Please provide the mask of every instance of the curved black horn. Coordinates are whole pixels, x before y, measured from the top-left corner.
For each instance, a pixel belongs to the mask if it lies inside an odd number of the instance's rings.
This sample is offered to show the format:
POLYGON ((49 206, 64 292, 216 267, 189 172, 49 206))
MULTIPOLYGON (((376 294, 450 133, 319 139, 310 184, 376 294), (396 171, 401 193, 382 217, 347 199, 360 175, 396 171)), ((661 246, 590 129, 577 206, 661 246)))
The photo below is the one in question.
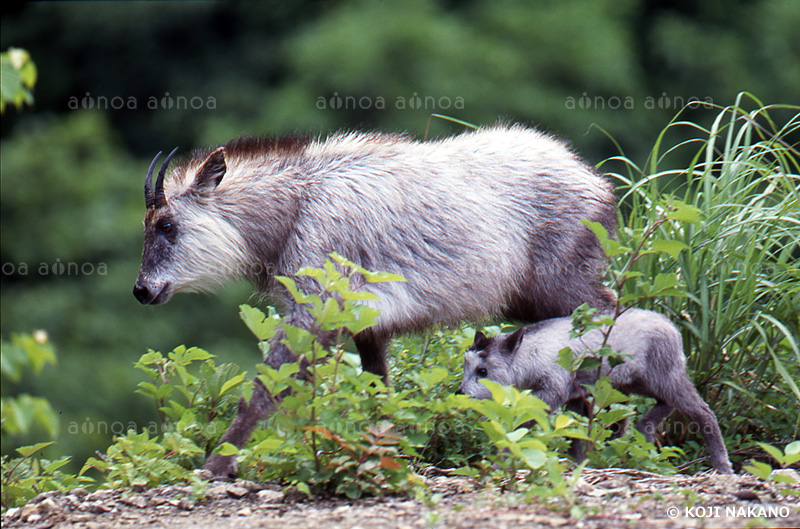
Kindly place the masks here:
POLYGON ((153 194, 152 183, 152 176, 155 164, 157 160, 163 151, 159 151, 152 161, 147 172, 145 182, 144 188, 145 198, 146 207, 149 209, 155 206, 155 199, 153 194))
POLYGON ((164 193, 164 188, 163 186, 165 174, 170 161, 178 149, 177 146, 167 157, 159 172, 155 184, 154 201, 154 205, 157 209, 166 205, 166 199, 164 193))

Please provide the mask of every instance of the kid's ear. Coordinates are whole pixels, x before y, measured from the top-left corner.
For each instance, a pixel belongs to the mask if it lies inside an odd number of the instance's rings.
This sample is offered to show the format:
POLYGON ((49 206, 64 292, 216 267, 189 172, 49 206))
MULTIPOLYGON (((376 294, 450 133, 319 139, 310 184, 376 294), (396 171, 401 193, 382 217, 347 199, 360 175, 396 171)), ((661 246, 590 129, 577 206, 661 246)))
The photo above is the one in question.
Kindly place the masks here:
POLYGON ((192 187, 200 193, 205 193, 209 192, 218 186, 225 174, 227 169, 225 158, 225 147, 219 147, 206 158, 197 170, 195 179, 192 187))
POLYGON ((525 333, 525 328, 521 328, 506 337, 502 349, 504 353, 510 354, 515 352, 523 338, 525 333))
POLYGON ((481 331, 477 331, 475 335, 474 342, 472 347, 477 350, 482 350, 487 348, 491 342, 491 340, 485 336, 481 331))

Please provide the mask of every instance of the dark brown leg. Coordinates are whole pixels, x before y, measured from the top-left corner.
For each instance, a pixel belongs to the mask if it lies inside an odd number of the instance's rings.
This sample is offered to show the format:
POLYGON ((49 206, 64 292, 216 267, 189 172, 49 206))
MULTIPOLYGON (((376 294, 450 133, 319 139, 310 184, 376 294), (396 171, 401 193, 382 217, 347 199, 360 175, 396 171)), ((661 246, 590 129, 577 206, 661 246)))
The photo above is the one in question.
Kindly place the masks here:
MULTIPOLYGON (((586 399, 583 397, 579 397, 566 402, 565 409, 584 416, 588 416, 588 412, 586 399)), ((584 441, 577 439, 573 439, 569 449, 567 454, 579 463, 585 459, 585 450, 584 441)))
MULTIPOLYGON (((244 447, 255 429, 259 421, 268 417, 274 410, 276 403, 285 396, 285 392, 280 394, 276 399, 271 398, 261 382, 256 378, 253 391, 249 404, 243 397, 239 402, 237 415, 221 439, 220 444, 228 442, 239 448, 244 447)), ((217 478, 235 478, 238 473, 236 456, 223 456, 216 454, 211 454, 202 468, 208 470, 217 478)))
POLYGON ((353 337, 356 346, 360 355, 363 370, 378 375, 383 379, 384 383, 388 383, 388 368, 386 360, 386 345, 388 341, 387 337, 366 330, 353 337))
MULTIPOLYGON (((271 415, 277 404, 289 393, 288 389, 275 396, 271 396, 260 380, 256 379, 254 383, 254 389, 249 403, 244 399, 240 399, 237 415, 221 439, 221 443, 229 443, 241 449, 246 445, 259 422, 271 415)), ((237 476, 237 464, 235 456, 223 456, 211 454, 202 468, 210 471, 216 478, 228 478, 237 476)), ((293 353, 281 342, 285 337, 285 333, 281 329, 272 340, 270 351, 265 363, 274 369, 278 369, 282 364, 298 361, 293 353)), ((293 325, 302 326, 305 322, 306 328, 310 326, 308 314, 303 310, 296 307, 285 320, 293 325)), ((330 336, 319 337, 322 343, 329 341, 330 336)), ((301 378, 305 369, 301 368, 301 378)))

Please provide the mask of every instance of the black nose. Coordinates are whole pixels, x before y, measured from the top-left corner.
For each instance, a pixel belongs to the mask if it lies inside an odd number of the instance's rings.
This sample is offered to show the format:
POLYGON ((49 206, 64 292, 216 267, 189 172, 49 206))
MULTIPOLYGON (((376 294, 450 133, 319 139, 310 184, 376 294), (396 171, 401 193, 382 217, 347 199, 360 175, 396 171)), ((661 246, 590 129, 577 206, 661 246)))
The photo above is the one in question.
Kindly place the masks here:
POLYGON ((142 304, 146 304, 151 297, 149 289, 145 286, 138 282, 137 282, 133 289, 133 294, 136 299, 142 304))
POLYGON ((460 387, 459 388, 455 393, 457 395, 463 395, 464 393, 460 387))

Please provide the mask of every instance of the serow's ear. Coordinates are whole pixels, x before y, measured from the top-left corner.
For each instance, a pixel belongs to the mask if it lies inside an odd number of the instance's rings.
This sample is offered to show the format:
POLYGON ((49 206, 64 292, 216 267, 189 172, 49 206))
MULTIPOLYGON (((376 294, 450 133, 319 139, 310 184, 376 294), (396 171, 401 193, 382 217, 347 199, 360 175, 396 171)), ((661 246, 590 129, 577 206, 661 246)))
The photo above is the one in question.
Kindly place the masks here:
POLYGON ((225 174, 227 169, 225 158, 225 147, 219 147, 206 158, 197 170, 193 188, 199 192, 209 192, 218 186, 225 174))
POLYGON ((476 350, 482 350, 487 348, 491 342, 489 338, 487 338, 481 331, 477 331, 474 338, 474 342, 472 347, 476 350))
POLYGON ((505 338, 502 349, 504 353, 510 354, 515 352, 525 334, 525 328, 521 328, 516 331, 505 338))

